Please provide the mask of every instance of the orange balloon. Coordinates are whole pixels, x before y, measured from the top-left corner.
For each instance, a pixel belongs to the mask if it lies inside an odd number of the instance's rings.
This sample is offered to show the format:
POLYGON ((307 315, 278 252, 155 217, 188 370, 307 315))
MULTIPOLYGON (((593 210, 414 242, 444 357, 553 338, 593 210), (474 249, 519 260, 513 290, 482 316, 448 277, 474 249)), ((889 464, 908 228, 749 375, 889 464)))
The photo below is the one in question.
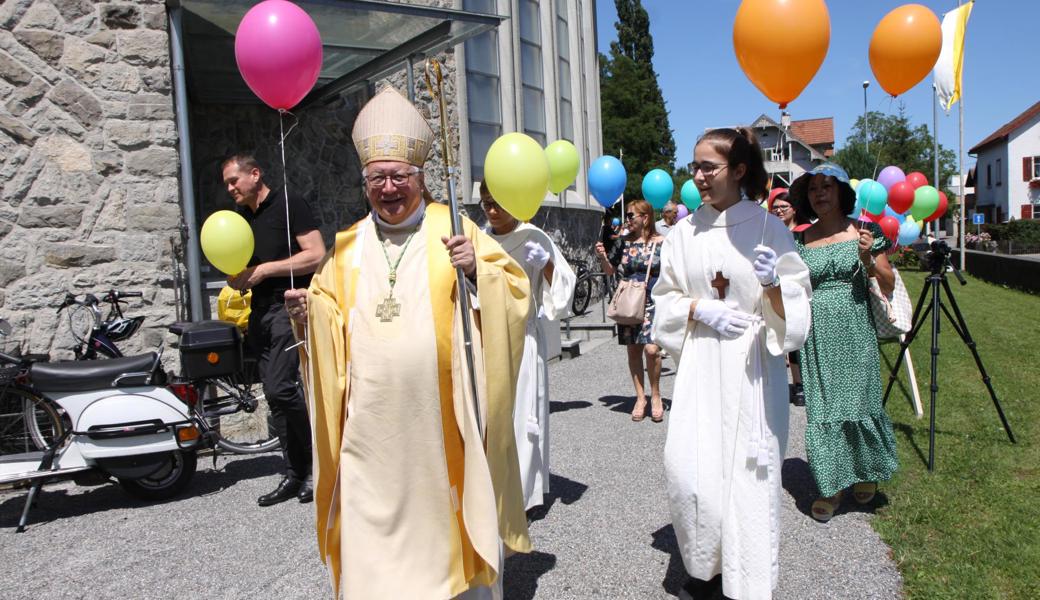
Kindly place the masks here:
POLYGON ((748 78, 766 97, 775 102, 783 109, 801 93, 819 69, 827 53, 830 36, 829 14, 824 0, 743 0, 737 12, 733 32, 733 42, 737 60, 748 78))
POLYGON ((874 31, 869 48, 869 58, 872 70, 880 86, 893 97, 905 92, 921 81, 934 67, 939 56, 942 44, 942 32, 939 20, 929 8, 918 4, 909 4, 894 9, 881 20, 874 31))

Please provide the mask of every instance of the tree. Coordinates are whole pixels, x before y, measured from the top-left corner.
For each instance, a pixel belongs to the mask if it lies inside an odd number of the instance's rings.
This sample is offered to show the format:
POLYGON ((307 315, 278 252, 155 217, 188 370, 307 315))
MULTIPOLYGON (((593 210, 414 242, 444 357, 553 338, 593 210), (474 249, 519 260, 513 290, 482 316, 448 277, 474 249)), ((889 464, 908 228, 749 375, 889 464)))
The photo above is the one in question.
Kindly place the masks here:
POLYGON ((668 119, 668 113, 652 64, 653 42, 649 32, 649 18, 639 0, 615 0, 619 20, 615 25, 618 35, 618 40, 612 43, 609 58, 600 54, 600 79, 601 105, 604 151, 611 155, 623 151, 622 161, 629 175, 625 193, 627 198, 640 197, 641 177, 651 169, 662 168, 672 173, 675 160, 675 145, 668 119))
POLYGON ((936 188, 946 192, 952 202, 956 201, 945 188, 948 181, 956 172, 956 157, 954 152, 939 146, 939 170, 940 180, 937 184, 931 181, 934 176, 934 154, 932 133, 926 125, 912 126, 905 112, 905 107, 901 103, 898 113, 890 115, 874 111, 868 113, 869 135, 869 152, 864 142, 864 120, 862 116, 857 119, 843 147, 834 154, 834 161, 846 169, 850 177, 858 179, 873 178, 886 166, 895 165, 907 173, 918 171, 923 173, 936 188))

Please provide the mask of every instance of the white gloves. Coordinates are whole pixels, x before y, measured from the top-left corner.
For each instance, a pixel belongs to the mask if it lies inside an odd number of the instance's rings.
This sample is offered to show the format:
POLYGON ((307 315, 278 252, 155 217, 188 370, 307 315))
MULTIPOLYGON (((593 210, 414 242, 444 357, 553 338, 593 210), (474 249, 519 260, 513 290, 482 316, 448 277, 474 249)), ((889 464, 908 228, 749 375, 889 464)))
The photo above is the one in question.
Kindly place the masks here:
POLYGON ((721 300, 711 299, 699 299, 694 312, 694 319, 706 324, 714 329, 725 338, 738 338, 758 317, 732 309, 721 300))
POLYGON ((527 251, 525 262, 539 270, 544 268, 550 259, 550 254, 538 243, 534 241, 527 241, 524 246, 527 251))
POLYGON ((766 246, 759 244, 754 249, 756 256, 753 264, 753 268, 757 278, 762 286, 770 286, 777 282, 776 264, 777 260, 777 256, 774 250, 766 246))

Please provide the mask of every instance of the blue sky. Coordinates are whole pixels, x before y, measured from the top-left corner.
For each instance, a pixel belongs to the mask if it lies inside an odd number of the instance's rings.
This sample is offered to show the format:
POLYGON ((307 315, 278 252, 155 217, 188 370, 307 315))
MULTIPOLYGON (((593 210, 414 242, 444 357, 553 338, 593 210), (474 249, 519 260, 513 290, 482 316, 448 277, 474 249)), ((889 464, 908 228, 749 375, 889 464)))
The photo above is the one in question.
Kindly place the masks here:
MULTIPOLYGON (((677 147, 677 164, 690 162, 694 144, 705 128, 749 123, 763 113, 779 121, 779 109, 752 85, 738 65, 732 46, 732 25, 741 0, 644 0, 655 45, 654 64, 666 102, 677 147)), ((1040 57, 1035 40, 1040 38, 1040 0, 979 0, 973 9, 966 39, 964 75, 965 119, 965 152, 1040 99, 1040 57)), ((909 2, 894 0, 828 0, 831 23, 830 48, 821 69, 799 97, 787 107, 794 120, 834 116, 836 145, 841 148, 863 106, 863 80, 871 80, 866 97, 869 109, 895 113, 897 106, 874 80, 868 57, 869 42, 875 26, 887 12, 909 2)), ((932 124, 931 75, 900 97, 913 124, 932 124)), ((597 0, 598 47, 605 54, 616 37, 614 0, 597 0)), ((939 140, 946 148, 957 149, 957 109, 955 104, 948 118, 940 109, 939 140)), ((957 6, 956 0, 917 0, 934 11, 938 17, 957 6)), ((966 167, 974 162, 966 155, 966 167)))

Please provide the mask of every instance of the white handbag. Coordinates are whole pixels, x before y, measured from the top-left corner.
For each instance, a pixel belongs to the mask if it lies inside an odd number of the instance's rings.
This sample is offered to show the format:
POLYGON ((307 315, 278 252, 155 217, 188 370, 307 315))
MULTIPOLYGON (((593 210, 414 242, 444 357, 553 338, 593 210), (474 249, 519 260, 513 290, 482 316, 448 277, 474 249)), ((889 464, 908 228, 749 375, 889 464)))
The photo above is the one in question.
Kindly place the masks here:
POLYGON ((913 307, 906 289, 897 269, 893 267, 894 279, 894 287, 891 295, 887 296, 883 293, 876 278, 868 277, 868 286, 870 297, 870 306, 878 339, 893 339, 909 332, 912 326, 913 307))

